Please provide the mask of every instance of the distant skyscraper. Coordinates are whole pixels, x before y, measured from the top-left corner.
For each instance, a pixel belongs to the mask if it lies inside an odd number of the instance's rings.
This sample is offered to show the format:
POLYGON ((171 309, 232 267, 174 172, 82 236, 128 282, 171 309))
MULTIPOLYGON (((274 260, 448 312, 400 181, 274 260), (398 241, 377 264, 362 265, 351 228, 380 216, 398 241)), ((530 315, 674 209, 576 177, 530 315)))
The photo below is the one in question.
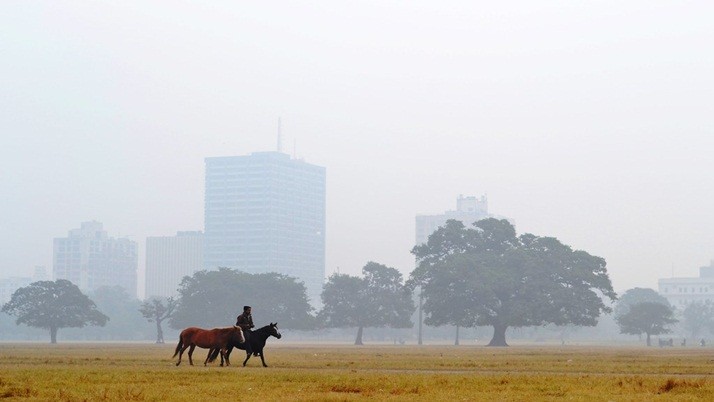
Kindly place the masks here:
POLYGON ((124 288, 130 296, 137 297, 137 275, 138 259, 136 242, 123 238, 110 238, 100 222, 93 221, 81 223, 81 228, 70 230, 67 238, 54 238, 53 275, 55 279, 68 279, 84 291, 91 291, 103 286, 113 286, 118 285, 124 288))
POLYGON ((277 272, 295 277, 304 282, 313 305, 319 303, 325 272, 325 168, 300 161, 278 152, 260 152, 245 156, 206 158, 205 219, 205 238, 204 263, 206 268, 228 267, 251 273, 277 272))
POLYGON ((204 237, 201 231, 187 231, 185 232, 178 232, 176 236, 154 237, 148 237, 146 243, 146 270, 145 283, 146 289, 145 294, 147 298, 153 296, 163 297, 176 296, 178 287, 184 276, 191 276, 195 272, 203 269, 203 248, 204 237))
POLYGON ((473 222, 490 217, 488 210, 488 204, 487 197, 484 195, 479 198, 472 196, 466 196, 460 195, 457 199, 457 208, 438 215, 416 215, 416 229, 415 244, 418 245, 426 242, 431 234, 440 227, 444 225, 447 220, 453 219, 463 222, 465 226, 470 226, 473 222))

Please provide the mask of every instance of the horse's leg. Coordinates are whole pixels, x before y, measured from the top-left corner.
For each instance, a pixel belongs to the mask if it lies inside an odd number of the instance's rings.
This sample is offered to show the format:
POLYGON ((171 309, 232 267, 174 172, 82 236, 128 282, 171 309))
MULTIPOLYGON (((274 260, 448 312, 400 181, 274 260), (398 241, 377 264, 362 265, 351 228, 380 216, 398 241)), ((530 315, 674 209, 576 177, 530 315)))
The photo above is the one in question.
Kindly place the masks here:
POLYGON ((220 353, 220 349, 218 348, 210 348, 208 358, 208 362, 213 362, 219 354, 220 353))
POLYGON ((214 349, 213 348, 209 348, 207 356, 204 362, 204 366, 206 366, 209 360, 214 349))
MULTIPOLYGON (((231 353, 233 349, 233 345, 229 346, 228 347, 225 354, 225 360, 228 361, 231 353)), ((222 360, 223 362, 223 359, 222 360)))
POLYGON ((193 367, 192 356, 192 355, 196 346, 196 344, 191 344, 188 353, 189 362, 193 367))
POLYGON ((227 352, 227 348, 221 348, 221 353, 222 359, 226 360, 225 361, 225 365, 227 366, 230 366, 229 356, 227 352))
POLYGON ((243 365, 245 368, 245 366, 247 362, 250 358, 252 354, 252 352, 250 352, 246 351, 246 355, 247 355, 245 360, 244 360, 243 365))
POLYGON ((261 359, 263 367, 268 367, 266 363, 265 363, 263 350, 260 350, 259 355, 261 359))
POLYGON ((180 365, 182 358, 182 356, 184 352, 189 346, 188 344, 184 344, 181 349, 179 353, 179 358, 177 364, 176 362, 176 366, 180 365))

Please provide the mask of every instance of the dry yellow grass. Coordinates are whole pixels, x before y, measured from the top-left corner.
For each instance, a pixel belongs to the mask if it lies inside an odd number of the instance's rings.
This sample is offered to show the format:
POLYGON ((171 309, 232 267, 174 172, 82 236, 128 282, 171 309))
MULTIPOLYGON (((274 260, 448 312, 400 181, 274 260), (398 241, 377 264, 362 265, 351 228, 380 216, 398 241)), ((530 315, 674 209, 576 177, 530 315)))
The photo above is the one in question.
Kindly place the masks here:
POLYGON ((368 398, 382 400, 583 400, 622 401, 649 400, 714 400, 714 353, 711 349, 690 348, 518 347, 504 348, 429 346, 424 347, 396 346, 334 346, 324 347, 288 344, 277 341, 268 344, 265 357, 270 368, 263 368, 257 358, 252 358, 247 367, 241 367, 243 353, 233 353, 233 367, 202 366, 207 351, 198 349, 194 355, 196 366, 189 366, 186 357, 180 367, 174 366, 173 345, 107 344, 0 344, 0 397, 27 400, 127 400, 150 401, 177 400, 355 400, 368 398))

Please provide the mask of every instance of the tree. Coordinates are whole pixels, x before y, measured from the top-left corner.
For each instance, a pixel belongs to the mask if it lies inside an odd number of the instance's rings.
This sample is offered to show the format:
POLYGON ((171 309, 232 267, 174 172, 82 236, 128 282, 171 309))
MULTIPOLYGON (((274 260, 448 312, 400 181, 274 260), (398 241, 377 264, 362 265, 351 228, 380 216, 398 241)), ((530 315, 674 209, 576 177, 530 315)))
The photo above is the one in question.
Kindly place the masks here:
POLYGON ((618 301, 614 309, 614 315, 617 317, 627 313, 632 305, 644 302, 650 302, 659 303, 671 308, 669 301, 655 290, 648 288, 633 288, 628 290, 620 296, 618 301))
POLYGON ((469 249, 468 238, 469 232, 461 221, 453 220, 448 220, 445 225, 431 235, 424 244, 418 245, 413 248, 412 253, 418 256, 420 264, 412 273, 407 285, 412 289, 419 287, 421 308, 420 313, 425 309, 430 312, 424 321, 427 325, 433 326, 452 325, 456 326, 456 331, 454 344, 459 345, 459 328, 471 326, 474 316, 469 316, 469 294, 470 284, 469 277, 471 272, 460 267, 453 266, 445 267, 439 278, 432 278, 436 281, 431 288, 432 296, 422 303, 424 294, 423 289, 427 281, 427 268, 442 264, 451 255, 464 253, 469 249))
POLYGON ((156 344, 164 344, 163 332, 161 324, 173 314, 176 306, 176 302, 172 296, 165 299, 165 305, 163 300, 158 298, 154 298, 144 301, 141 305, 138 310, 144 318, 145 318, 150 322, 156 323, 157 337, 156 344))
POLYGON ((682 316, 684 328, 689 332, 692 338, 696 338, 704 331, 711 328, 714 328, 714 305, 709 301, 705 302, 695 302, 688 304, 682 312, 682 316))
POLYGON ((454 344, 459 346, 459 330, 463 327, 469 327, 476 321, 475 312, 471 307, 473 285, 475 281, 474 272, 468 264, 455 263, 446 265, 428 284, 428 296, 422 308, 428 313, 424 323, 431 326, 454 325, 456 329, 454 344))
POLYGON ((651 346, 650 336, 672 332, 666 327, 679 321, 674 318, 672 308, 657 302, 642 302, 631 305, 628 312, 623 314, 616 318, 621 333, 637 335, 646 334, 647 346, 651 346))
POLYGON ((505 334, 508 327, 535 326, 548 324, 563 325, 571 324, 593 326, 602 312, 609 312, 610 308, 604 304, 601 295, 612 299, 616 297, 607 274, 605 260, 580 250, 573 250, 553 237, 540 237, 530 234, 516 235, 515 229, 507 220, 485 219, 474 223, 472 229, 452 220, 432 234, 426 243, 415 247, 411 252, 417 257, 418 267, 412 272, 410 284, 422 286, 426 301, 424 307, 428 322, 468 326, 492 326, 495 332, 488 346, 507 346, 505 334), (456 306, 450 314, 446 309, 450 305, 456 306))
POLYGON ((355 277, 343 274, 333 274, 323 288, 322 296, 323 308, 317 316, 328 327, 338 328, 353 327, 358 327, 355 345, 362 345, 363 328, 368 327, 377 327, 408 328, 412 326, 411 315, 415 309, 410 289, 404 286, 401 273, 394 268, 373 262, 369 262, 362 268, 363 278, 355 277))
POLYGON ((169 325, 173 328, 179 329, 191 326, 199 326, 209 328, 233 325, 237 316, 242 310, 242 305, 249 305, 253 307, 255 321, 262 319, 265 323, 278 321, 284 329, 309 329, 314 327, 314 317, 310 314, 313 310, 308 301, 307 292, 304 284, 289 276, 275 273, 251 274, 227 268, 221 268, 214 271, 199 271, 190 277, 186 276, 180 284, 178 303, 174 313, 169 319, 169 325))
POLYGON ((314 329, 316 325, 316 320, 313 314, 314 308, 310 305, 306 287, 303 282, 297 282, 296 278, 272 272, 273 273, 252 274, 252 280, 247 283, 253 295, 252 301, 246 304, 253 306, 253 312, 258 312, 261 317, 265 317, 270 322, 280 322, 280 326, 285 329, 306 330, 314 329))
POLYGON ((51 343, 56 343, 58 329, 72 327, 83 327, 89 325, 104 326, 109 319, 106 315, 97 310, 95 303, 87 296, 83 294, 77 286, 67 280, 59 280, 55 281, 43 281, 35 282, 26 287, 16 290, 9 301, 2 307, 2 311, 17 317, 16 324, 25 324, 29 326, 50 330, 51 343))
POLYGON ((362 329, 368 319, 366 311, 368 300, 366 300, 365 287, 363 279, 345 274, 332 274, 324 286, 321 296, 323 304, 323 309, 317 314, 318 321, 328 328, 336 328, 359 327, 358 334, 354 344, 362 344, 362 329))

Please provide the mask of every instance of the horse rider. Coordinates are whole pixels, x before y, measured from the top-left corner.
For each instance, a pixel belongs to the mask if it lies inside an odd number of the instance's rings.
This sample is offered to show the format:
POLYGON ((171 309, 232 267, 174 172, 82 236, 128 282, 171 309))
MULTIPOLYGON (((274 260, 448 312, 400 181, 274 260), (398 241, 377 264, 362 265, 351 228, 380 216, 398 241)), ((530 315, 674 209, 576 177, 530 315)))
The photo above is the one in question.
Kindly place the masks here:
POLYGON ((251 313, 252 309, 251 306, 243 306, 243 313, 238 316, 237 320, 235 325, 240 327, 243 330, 245 337, 246 352, 249 354, 253 353, 249 339, 251 330, 254 326, 251 313))

